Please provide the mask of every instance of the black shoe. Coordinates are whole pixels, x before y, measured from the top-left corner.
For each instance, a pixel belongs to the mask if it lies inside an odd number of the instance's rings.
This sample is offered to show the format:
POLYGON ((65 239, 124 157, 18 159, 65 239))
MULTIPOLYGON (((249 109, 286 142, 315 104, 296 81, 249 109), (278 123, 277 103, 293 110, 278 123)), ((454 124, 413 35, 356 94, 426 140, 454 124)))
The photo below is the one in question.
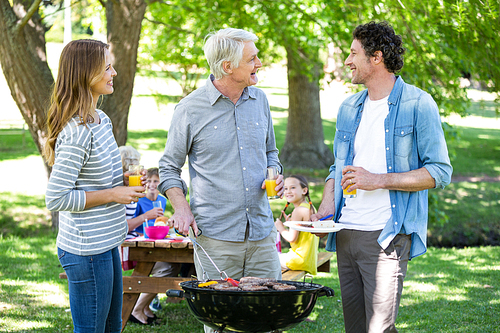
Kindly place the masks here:
POLYGON ((153 314, 153 317, 151 317, 147 316, 148 320, 155 320, 159 318, 159 317, 156 316, 156 314, 153 314))
POLYGON ((147 323, 144 323, 142 322, 133 315, 131 313, 129 319, 130 322, 142 325, 150 325, 149 318, 148 319, 147 323))

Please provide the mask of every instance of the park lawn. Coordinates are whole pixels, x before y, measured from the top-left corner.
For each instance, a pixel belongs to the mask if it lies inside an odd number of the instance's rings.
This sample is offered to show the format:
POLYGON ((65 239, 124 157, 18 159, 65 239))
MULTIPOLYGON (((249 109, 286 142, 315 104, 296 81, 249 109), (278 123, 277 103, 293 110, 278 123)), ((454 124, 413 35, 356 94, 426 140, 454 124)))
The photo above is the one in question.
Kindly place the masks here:
MULTIPOLYGON (((462 249, 451 248, 430 248, 427 253, 410 261, 398 318, 397 326, 401 331, 414 332, 498 332, 498 320, 500 313, 500 247, 475 247, 462 249)), ((58 278, 58 274, 63 271, 59 264, 55 251, 55 233, 32 230, 23 233, 21 226, 11 235, 3 235, 0 240, 0 332, 72 332, 71 316, 68 311, 67 282, 58 278)), ((332 297, 319 297, 310 318, 315 322, 303 322, 296 327, 287 331, 292 333, 327 332, 343 332, 343 323, 339 284, 336 268, 335 255, 332 259, 332 273, 320 273, 314 277, 314 282, 327 286, 335 290, 336 295, 332 297)), ((163 308, 159 313, 161 325, 146 327, 128 323, 126 333, 170 332, 183 333, 202 332, 202 325, 196 321, 189 311, 185 300, 177 304, 163 304, 163 308)), ((166 296, 162 294, 160 299, 164 300, 166 296)))
MULTIPOLYGON (((426 255, 411 260, 397 324, 401 331, 414 332, 499 332, 498 319, 500 317, 500 247, 463 247, 467 245, 500 244, 500 183, 466 181, 449 184, 444 190, 430 190, 436 193, 441 204, 437 207, 448 216, 448 220, 429 223, 429 244, 437 247, 431 247, 426 255), (436 248, 441 246, 459 246, 460 248, 436 248)), ((61 270, 55 251, 55 234, 50 230, 50 215, 44 204, 44 197, 0 192, 0 332, 72 332, 66 281, 57 278, 61 270)), ((467 124, 454 127, 460 135, 460 141, 448 140, 448 145, 453 158, 454 176, 500 176, 500 130, 467 124)), ((335 258, 332 259, 332 273, 319 273, 313 281, 333 288, 338 294, 332 298, 320 297, 311 317, 316 322, 303 323, 288 332, 343 332, 342 313, 335 258)), ((190 314, 184 301, 179 304, 164 304, 162 326, 148 327, 128 324, 126 332, 201 332, 201 325, 190 314)), ((167 136, 166 123, 149 121, 150 124, 163 126, 160 128, 144 129, 138 124, 129 132, 128 144, 138 147, 141 153, 162 152, 167 136)), ((0 129, 0 160, 22 160, 29 156, 40 156, 29 134, 24 145, 20 135, 5 135, 4 129, 0 129)), ((286 132, 286 88, 273 88, 268 91, 278 147, 283 147, 286 132)), ((287 170, 284 172, 304 174, 310 180, 312 201, 317 208, 321 200, 323 181, 329 171, 325 170, 287 170)), ((469 113, 490 122, 497 121, 498 114, 488 102, 473 102, 469 113)), ((152 97, 139 96, 141 108, 132 108, 131 120, 147 118, 166 107, 162 103, 172 104, 172 98, 157 99, 158 109, 149 108, 147 117, 144 116, 144 100, 152 97)), ((335 129, 335 120, 325 116, 323 122, 326 143, 331 148, 335 129)), ((283 200, 272 200, 271 207, 276 217, 286 202, 283 200)), ((171 206, 167 207, 167 214, 172 214, 171 206)), ((324 239, 320 245, 324 251, 324 239)))

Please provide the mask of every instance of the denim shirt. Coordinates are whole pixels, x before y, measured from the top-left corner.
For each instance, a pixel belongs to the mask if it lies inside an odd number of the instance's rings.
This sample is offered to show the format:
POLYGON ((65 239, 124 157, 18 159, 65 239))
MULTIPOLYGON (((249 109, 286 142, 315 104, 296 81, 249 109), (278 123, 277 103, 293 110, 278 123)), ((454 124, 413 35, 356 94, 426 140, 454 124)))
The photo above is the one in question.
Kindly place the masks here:
MULTIPOLYGON (((452 170, 437 105, 429 94, 411 85, 405 83, 401 77, 398 77, 388 99, 389 113, 384 123, 386 150, 387 173, 401 173, 425 167, 435 181, 435 188, 443 188, 450 183, 452 170)), ((402 233, 411 235, 412 243, 410 253, 410 259, 426 252, 428 213, 428 190, 414 192, 390 190, 390 199, 392 215, 380 234, 378 241, 382 248, 386 249, 397 234, 402 233)), ((360 122, 367 89, 346 99, 340 107, 337 119, 334 147, 335 164, 330 167, 330 173, 326 180, 335 179, 334 195, 335 199, 335 221, 339 220, 344 202, 340 183, 342 176, 342 169, 347 165, 352 165, 355 135, 360 122)), ((331 233, 328 238, 326 249, 330 251, 336 251, 335 233, 331 233)))
POLYGON ((172 187, 181 188, 187 194, 186 184, 181 178, 181 171, 187 156, 188 160, 190 181, 189 200, 191 209, 198 227, 203 231, 203 235, 214 239, 226 241, 244 241, 248 224, 248 240, 257 241, 269 236, 274 228, 274 221, 265 190, 261 186, 265 178, 265 169, 269 166, 275 166, 282 170, 278 155, 270 109, 267 98, 263 91, 253 86, 244 89, 241 97, 235 104, 217 90, 212 81, 213 74, 207 80, 206 85, 198 89, 185 98, 176 106, 169 131, 164 153, 159 163, 160 179, 159 189, 162 194, 172 187))

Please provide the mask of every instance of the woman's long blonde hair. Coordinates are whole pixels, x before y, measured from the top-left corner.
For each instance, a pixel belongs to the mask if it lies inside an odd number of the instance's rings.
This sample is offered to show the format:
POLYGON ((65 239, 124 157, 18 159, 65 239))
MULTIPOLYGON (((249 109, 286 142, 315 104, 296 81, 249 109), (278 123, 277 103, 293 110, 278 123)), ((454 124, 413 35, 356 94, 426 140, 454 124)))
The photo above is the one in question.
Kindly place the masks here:
POLYGON ((87 39, 78 40, 72 41, 65 46, 60 57, 58 72, 51 99, 51 104, 48 111, 47 122, 48 137, 43 150, 43 155, 49 165, 53 166, 55 157, 54 151, 57 137, 69 121, 74 117, 78 116, 81 125, 87 126, 88 123, 94 121, 93 96, 92 97, 91 87, 103 78, 106 67, 105 58, 109 45, 100 41, 87 39))

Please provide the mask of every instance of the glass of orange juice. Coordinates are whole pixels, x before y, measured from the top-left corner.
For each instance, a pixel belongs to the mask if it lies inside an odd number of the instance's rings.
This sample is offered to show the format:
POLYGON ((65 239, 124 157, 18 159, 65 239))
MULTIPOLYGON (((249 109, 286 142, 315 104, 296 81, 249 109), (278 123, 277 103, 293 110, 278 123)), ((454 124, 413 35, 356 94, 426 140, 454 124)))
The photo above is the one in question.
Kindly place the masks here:
POLYGON ((354 189, 351 191, 349 191, 349 189, 351 186, 351 184, 344 189, 343 190, 343 197, 346 198, 356 198, 357 194, 357 190, 355 189, 354 189))
POLYGON ((352 190, 349 190, 349 189, 352 185, 353 184, 349 184, 344 190, 343 188, 343 197, 346 198, 356 198, 357 196, 357 191, 356 189, 352 190))
POLYGON ((265 182, 268 199, 275 199, 280 198, 275 188, 276 188, 276 180, 278 177, 278 171, 277 167, 268 167, 266 173, 266 177, 265 182))
POLYGON ((144 168, 142 165, 130 165, 129 168, 130 175, 129 176, 129 186, 142 186, 141 178, 142 176, 142 172, 144 168))

